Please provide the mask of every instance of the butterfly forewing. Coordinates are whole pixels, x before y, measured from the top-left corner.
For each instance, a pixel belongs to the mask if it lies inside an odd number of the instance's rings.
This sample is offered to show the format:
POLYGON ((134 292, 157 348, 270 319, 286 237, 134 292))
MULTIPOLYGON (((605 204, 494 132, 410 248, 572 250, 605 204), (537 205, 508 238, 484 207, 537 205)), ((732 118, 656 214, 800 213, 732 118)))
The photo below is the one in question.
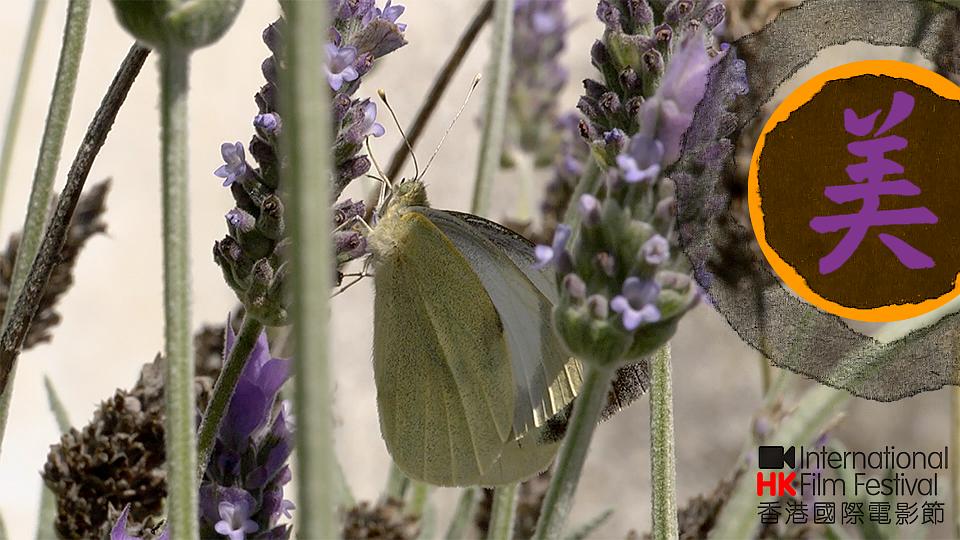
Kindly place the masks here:
POLYGON ((408 212, 393 221, 390 236, 398 248, 377 257, 375 279, 376 292, 374 350, 374 365, 382 433, 391 454, 400 469, 413 478, 439 485, 465 485, 478 483, 500 456, 505 443, 513 438, 514 394, 506 340, 500 318, 482 283, 465 258, 436 226, 420 213, 408 212))

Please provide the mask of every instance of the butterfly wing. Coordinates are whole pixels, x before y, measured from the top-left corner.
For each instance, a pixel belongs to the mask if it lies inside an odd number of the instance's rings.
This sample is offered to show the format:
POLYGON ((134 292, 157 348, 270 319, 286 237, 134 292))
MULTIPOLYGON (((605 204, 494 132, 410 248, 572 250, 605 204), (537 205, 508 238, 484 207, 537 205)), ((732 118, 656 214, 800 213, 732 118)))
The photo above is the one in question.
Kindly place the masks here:
POLYGON ((409 211, 391 222, 390 237, 397 247, 375 261, 375 310, 374 365, 381 429, 388 448, 398 467, 410 477, 439 485, 475 485, 499 458, 506 443, 511 440, 514 400, 512 376, 503 326, 489 295, 465 258, 444 234, 423 215, 409 211))
POLYGON ((557 301, 555 280, 551 270, 534 268, 533 245, 526 239, 499 225, 476 216, 416 206, 413 210, 426 216, 453 242, 479 278, 501 317, 510 352, 516 395, 513 431, 519 436, 544 424, 546 420, 558 413, 576 396, 582 383, 581 366, 576 360, 570 359, 557 339, 551 325, 553 307, 557 301))

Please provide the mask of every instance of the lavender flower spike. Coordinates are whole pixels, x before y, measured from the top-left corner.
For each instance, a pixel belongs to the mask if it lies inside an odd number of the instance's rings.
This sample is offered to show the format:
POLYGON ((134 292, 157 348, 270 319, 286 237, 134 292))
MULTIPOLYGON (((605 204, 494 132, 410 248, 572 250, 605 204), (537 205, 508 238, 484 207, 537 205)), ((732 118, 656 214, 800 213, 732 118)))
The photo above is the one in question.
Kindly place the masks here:
POLYGON ((625 279, 621 295, 616 296, 610 303, 610 307, 622 316, 622 322, 625 329, 632 332, 642 324, 660 321, 660 311, 652 302, 656 301, 661 288, 652 280, 642 280, 636 276, 625 279))
POLYGON ((223 186, 229 186, 235 182, 245 174, 247 170, 247 165, 245 159, 245 151, 242 143, 238 141, 235 143, 223 143, 221 146, 221 155, 226 164, 220 166, 213 174, 218 177, 224 178, 223 186))
MULTIPOLYGON (((279 389, 290 376, 290 360, 272 357, 265 333, 261 333, 242 372, 216 440, 213 453, 200 488, 201 538, 223 536, 232 540, 287 539, 292 531, 288 525, 278 523, 282 516, 288 515, 293 506, 283 498, 283 486, 292 479, 287 462, 293 450, 293 433, 289 415, 279 399, 279 389)), ((236 337, 228 321, 224 354, 229 355, 235 345, 236 337)))
POLYGON ((328 43, 325 48, 327 57, 327 61, 325 65, 325 70, 328 82, 333 90, 339 91, 344 84, 355 80, 359 78, 359 74, 354 66, 358 53, 357 49, 352 46, 339 47, 333 43, 328 43))

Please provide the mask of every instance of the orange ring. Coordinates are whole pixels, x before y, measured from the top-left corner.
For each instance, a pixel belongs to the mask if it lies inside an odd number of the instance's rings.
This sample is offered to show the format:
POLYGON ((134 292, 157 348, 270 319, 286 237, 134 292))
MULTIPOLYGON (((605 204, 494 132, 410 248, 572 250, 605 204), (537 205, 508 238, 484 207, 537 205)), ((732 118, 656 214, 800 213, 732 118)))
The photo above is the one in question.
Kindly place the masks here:
POLYGON ((758 177, 760 156, 764 147, 767 134, 790 115, 817 95, 827 82, 864 75, 883 75, 910 80, 947 99, 960 101, 960 87, 949 80, 931 71, 908 63, 891 60, 870 60, 850 63, 830 69, 805 82, 788 96, 776 109, 765 124, 753 153, 749 173, 748 204, 752 227, 760 247, 769 263, 780 278, 796 293, 805 300, 824 311, 850 319, 871 322, 889 322, 907 319, 927 313, 945 304, 960 295, 960 273, 957 277, 954 288, 940 297, 923 301, 919 303, 894 304, 867 309, 847 307, 822 297, 808 286, 806 280, 792 266, 785 262, 766 240, 758 177))

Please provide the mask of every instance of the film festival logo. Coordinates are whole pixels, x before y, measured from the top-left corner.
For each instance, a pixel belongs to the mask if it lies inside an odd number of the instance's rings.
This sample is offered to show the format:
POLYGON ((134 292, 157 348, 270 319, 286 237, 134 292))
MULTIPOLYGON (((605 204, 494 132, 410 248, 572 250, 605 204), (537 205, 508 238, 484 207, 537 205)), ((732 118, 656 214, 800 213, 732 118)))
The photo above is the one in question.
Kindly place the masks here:
POLYGON ((749 203, 752 224, 762 251, 783 282, 805 300, 828 312, 855 320, 883 322, 915 317, 941 306, 959 294, 960 252, 952 248, 960 239, 960 173, 955 126, 960 125, 960 89, 950 81, 926 69, 896 61, 867 61, 848 64, 826 71, 802 85, 777 108, 762 131, 751 162, 749 203))
POLYGON ((941 482, 949 466, 949 451, 948 447, 932 452, 899 450, 892 446, 872 451, 840 451, 824 446, 817 448, 770 446, 759 446, 755 488, 759 502, 756 513, 763 525, 785 524, 846 525, 861 526, 867 523, 879 525, 937 525, 945 522, 945 503, 937 499, 941 491, 941 482))

